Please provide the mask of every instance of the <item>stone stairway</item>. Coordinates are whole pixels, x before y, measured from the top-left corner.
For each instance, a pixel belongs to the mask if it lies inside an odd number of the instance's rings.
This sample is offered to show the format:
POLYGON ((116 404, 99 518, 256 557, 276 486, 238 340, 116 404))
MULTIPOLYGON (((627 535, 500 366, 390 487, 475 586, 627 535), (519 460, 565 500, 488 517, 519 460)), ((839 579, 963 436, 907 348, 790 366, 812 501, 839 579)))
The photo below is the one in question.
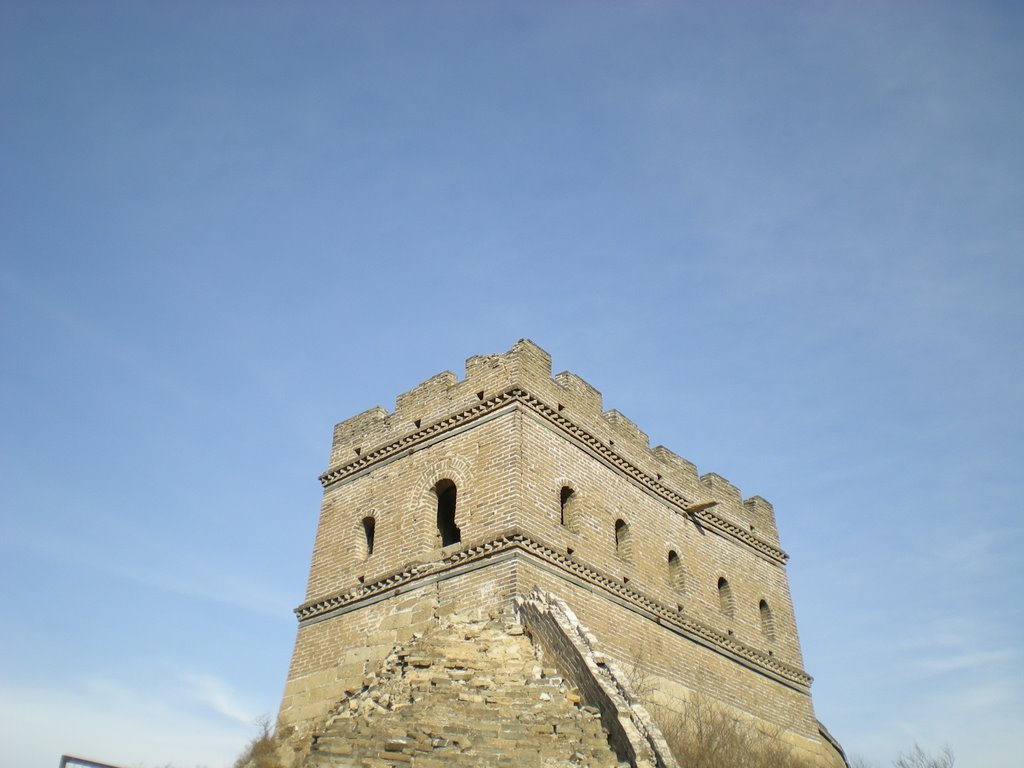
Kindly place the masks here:
POLYGON ((521 626, 504 620, 478 620, 454 614, 405 648, 395 649, 376 675, 367 676, 362 690, 342 701, 322 733, 315 739, 303 768, 417 766, 421 768, 510 766, 616 768, 620 765, 608 742, 596 709, 582 706, 578 694, 568 688, 556 669, 545 665, 521 626))

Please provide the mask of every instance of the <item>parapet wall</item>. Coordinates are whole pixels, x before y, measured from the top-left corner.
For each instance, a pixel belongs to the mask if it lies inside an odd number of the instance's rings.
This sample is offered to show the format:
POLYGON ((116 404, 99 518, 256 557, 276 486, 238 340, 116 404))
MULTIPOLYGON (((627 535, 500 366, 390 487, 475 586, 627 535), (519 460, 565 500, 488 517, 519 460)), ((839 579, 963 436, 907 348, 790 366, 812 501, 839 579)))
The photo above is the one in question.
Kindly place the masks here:
POLYGON ((320 479, 325 486, 343 469, 397 443, 413 445, 429 431, 488 410, 498 396, 516 389, 534 398, 578 430, 582 430, 607 453, 614 454, 681 499, 684 506, 713 510, 712 514, 777 550, 778 537, 772 505, 758 495, 744 500, 738 488, 715 472, 699 475, 694 464, 662 446, 651 448, 648 437, 635 423, 616 410, 604 410, 600 392, 576 375, 565 371, 553 377, 550 355, 531 341, 521 339, 506 353, 468 358, 463 381, 446 370, 398 397, 392 413, 378 406, 335 425, 329 468, 320 479))

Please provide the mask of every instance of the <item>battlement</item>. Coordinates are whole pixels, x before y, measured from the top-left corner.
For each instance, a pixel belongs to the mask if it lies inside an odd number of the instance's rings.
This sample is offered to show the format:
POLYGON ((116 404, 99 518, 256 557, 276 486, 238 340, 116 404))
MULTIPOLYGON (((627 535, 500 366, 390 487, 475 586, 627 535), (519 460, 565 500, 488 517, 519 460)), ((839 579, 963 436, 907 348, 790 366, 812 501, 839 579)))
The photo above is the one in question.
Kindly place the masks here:
POLYGON ((552 376, 551 355, 531 341, 523 338, 506 353, 469 357, 462 380, 449 370, 438 374, 397 397, 392 413, 378 406, 335 425, 329 466, 321 481, 336 476, 339 470, 355 462, 363 462, 368 454, 398 444, 412 444, 426 431, 472 416, 498 404, 497 397, 513 392, 529 394, 559 419, 597 440, 605 451, 611 452, 680 498, 683 504, 706 509, 713 508, 713 515, 777 548, 778 538, 772 506, 758 495, 744 501, 738 488, 715 472, 699 475, 694 464, 661 445, 651 448, 649 438, 633 421, 615 409, 604 410, 602 394, 582 378, 568 371, 552 376))

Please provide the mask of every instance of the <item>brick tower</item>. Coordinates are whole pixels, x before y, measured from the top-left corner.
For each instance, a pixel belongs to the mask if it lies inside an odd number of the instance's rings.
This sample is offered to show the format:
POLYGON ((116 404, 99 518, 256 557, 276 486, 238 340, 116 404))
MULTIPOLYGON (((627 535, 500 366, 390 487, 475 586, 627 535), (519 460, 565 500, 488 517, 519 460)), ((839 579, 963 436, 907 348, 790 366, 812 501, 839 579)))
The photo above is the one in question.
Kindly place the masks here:
MULTIPOLYGON (((350 701, 401 656, 400 650, 453 620, 517 615, 555 663, 581 669, 566 674, 587 700, 586 666, 563 656, 527 604, 558 605, 579 630, 587 665, 640 669, 648 694, 664 711, 682 712, 697 691, 743 718, 770 726, 815 765, 843 766, 842 754, 815 718, 810 693, 811 678, 804 670, 786 572, 787 554, 780 548, 772 506, 758 495, 744 500, 737 488, 714 472, 698 476, 693 464, 661 446, 651 449, 646 435, 619 411, 603 410, 601 394, 573 373, 552 374, 549 354, 525 339, 505 354, 470 357, 462 381, 447 371, 398 396, 394 411, 374 408, 336 425, 328 468, 320 478, 324 492, 305 601, 297 610, 298 633, 278 723, 296 733, 319 733, 342 701, 350 701)), ((602 709, 606 730, 619 727, 602 709)), ((606 706, 590 699, 592 711, 606 706)))

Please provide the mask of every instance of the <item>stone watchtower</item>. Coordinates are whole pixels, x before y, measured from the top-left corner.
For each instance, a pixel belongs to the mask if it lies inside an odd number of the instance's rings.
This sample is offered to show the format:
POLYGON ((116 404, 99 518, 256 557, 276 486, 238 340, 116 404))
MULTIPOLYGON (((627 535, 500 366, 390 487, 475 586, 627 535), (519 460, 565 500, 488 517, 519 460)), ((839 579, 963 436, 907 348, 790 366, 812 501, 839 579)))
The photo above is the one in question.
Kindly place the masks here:
MULTIPOLYGON (((683 713, 697 691, 741 719, 769 726, 814 765, 842 766, 841 753, 815 718, 796 629, 786 570, 771 504, 757 496, 743 500, 738 489, 718 474, 698 475, 693 464, 661 446, 652 449, 644 432, 616 410, 603 410, 601 393, 570 372, 552 377, 550 356, 526 339, 504 354, 471 357, 463 381, 447 371, 398 396, 393 413, 376 407, 335 426, 329 466, 320 478, 324 492, 305 601, 297 610, 298 633, 278 723, 292 733, 325 735, 337 718, 359 712, 369 718, 398 717, 398 706, 427 702, 432 690, 459 691, 448 698, 480 709, 457 717, 475 721, 500 706, 517 707, 513 692, 487 692, 500 673, 465 672, 485 681, 477 698, 455 664, 427 658, 420 645, 448 658, 464 653, 498 617, 505 617, 506 636, 534 642, 541 666, 524 661, 523 684, 540 677, 563 686, 566 698, 600 719, 619 760, 672 764, 658 749, 657 726, 620 705, 629 688, 621 669, 643 676, 645 695, 663 711, 683 713), (434 663, 434 673, 413 679, 412 672, 434 663)), ((414 729, 404 714, 404 730, 379 749, 414 763, 432 749, 456 749, 423 764, 454 764, 472 739, 414 729)), ((518 669, 519 650, 496 665, 518 669)), ((356 725, 337 744, 355 743, 356 725)), ((480 653, 494 655, 492 637, 480 653)), ((476 763, 505 764, 476 755, 476 763)), ((519 731, 499 730, 514 741, 519 731)))

